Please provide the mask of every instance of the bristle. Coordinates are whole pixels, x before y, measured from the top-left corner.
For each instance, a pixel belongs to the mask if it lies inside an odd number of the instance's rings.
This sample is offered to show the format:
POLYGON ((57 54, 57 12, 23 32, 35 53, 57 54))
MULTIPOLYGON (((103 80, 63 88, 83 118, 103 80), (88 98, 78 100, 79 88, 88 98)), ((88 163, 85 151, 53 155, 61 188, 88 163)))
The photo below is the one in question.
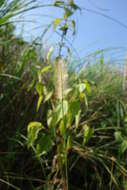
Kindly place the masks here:
POLYGON ((67 71, 66 64, 65 60, 61 58, 57 58, 55 61, 55 94, 57 99, 61 100, 65 97, 65 93, 67 89, 68 74, 67 71))

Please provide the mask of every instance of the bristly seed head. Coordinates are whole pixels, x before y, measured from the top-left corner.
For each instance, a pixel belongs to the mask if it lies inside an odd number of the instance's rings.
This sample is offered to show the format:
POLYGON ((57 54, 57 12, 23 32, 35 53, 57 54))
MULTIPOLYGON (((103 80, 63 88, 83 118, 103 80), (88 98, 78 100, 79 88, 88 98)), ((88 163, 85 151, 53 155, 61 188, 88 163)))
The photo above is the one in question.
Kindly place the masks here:
POLYGON ((68 75, 67 70, 66 63, 64 59, 60 57, 59 57, 55 59, 55 94, 57 99, 61 100, 65 98, 65 93, 67 89, 68 75))

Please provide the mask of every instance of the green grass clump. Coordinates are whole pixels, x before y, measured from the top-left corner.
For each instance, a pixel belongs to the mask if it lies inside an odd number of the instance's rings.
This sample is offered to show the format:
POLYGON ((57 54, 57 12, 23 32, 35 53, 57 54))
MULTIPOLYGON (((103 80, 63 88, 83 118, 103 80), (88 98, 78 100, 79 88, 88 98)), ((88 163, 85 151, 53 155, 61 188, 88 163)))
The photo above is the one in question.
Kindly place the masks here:
POLYGON ((82 187, 78 189, 112 189, 125 189, 123 182, 126 177, 126 170, 127 166, 125 161, 126 153, 126 136, 127 132, 126 127, 127 127, 126 120, 126 103, 125 98, 122 92, 122 75, 112 67, 108 65, 100 65, 94 64, 87 68, 80 73, 80 77, 85 79, 89 81, 91 85, 91 89, 89 94, 87 94, 88 100, 88 111, 85 113, 83 113, 80 122, 80 126, 82 131, 82 126, 87 125, 92 129, 93 133, 92 137, 88 141, 85 146, 85 147, 81 145, 82 132, 79 132, 79 138, 76 138, 76 145, 73 150, 77 155, 73 159, 74 165, 71 173, 73 177, 72 182, 73 184, 73 178, 78 179, 80 183, 75 182, 77 186, 75 189, 80 186, 82 187))
MULTIPOLYGON (((122 190, 126 190, 127 167, 126 163, 127 143, 126 136, 127 132, 126 113, 126 98, 122 91, 122 75, 113 68, 107 65, 93 64, 78 74, 71 73, 69 77, 69 83, 72 84, 76 83, 77 79, 82 81, 85 80, 89 85, 89 89, 86 93, 87 101, 88 105, 81 102, 81 113, 78 128, 75 128, 75 122, 73 121, 68 131, 70 137, 71 135, 71 146, 68 152, 68 173, 69 189, 76 190, 74 189, 89 190, 95 189, 100 190, 104 189, 105 190, 109 189, 114 190, 118 189, 122 190), (87 138, 83 137, 87 134, 87 138)), ((56 151, 54 146, 46 156, 40 156, 39 163, 32 152, 27 150, 25 144, 26 140, 24 140, 26 133, 28 123, 32 121, 40 121, 46 125, 46 113, 50 107, 50 103, 42 103, 38 112, 36 112, 36 105, 38 96, 35 89, 38 79, 38 69, 40 64, 36 59, 35 51, 30 49, 27 54, 20 58, 22 63, 17 73, 18 64, 16 68, 13 64, 8 66, 4 71, 4 67, 1 73, 5 73, 19 78, 19 80, 1 75, 0 79, 2 91, 0 101, 0 107, 1 111, 0 118, 0 130, 1 136, 0 143, 1 155, 0 159, 1 171, 1 178, 0 188, 3 189, 9 188, 13 185, 22 189, 46 189, 46 184, 48 184, 56 181, 60 182, 59 176, 50 176, 54 173, 50 173, 52 165, 51 160, 56 151), (26 64, 28 59, 31 64, 26 64), (30 62, 30 56, 32 57, 30 62)), ((49 80, 44 82, 49 85, 51 80, 52 85, 53 84, 53 80, 49 73, 49 80)), ((50 99, 54 100, 54 96, 50 99)), ((19 55, 17 59, 19 61, 19 55)))
POLYGON ((122 190, 126 190, 127 168, 126 160, 127 150, 127 121, 126 117, 127 111, 126 96, 126 92, 123 93, 122 87, 123 75, 113 66, 102 62, 94 63, 78 72, 72 70, 63 66, 59 67, 54 76, 54 67, 51 56, 49 60, 39 57, 39 48, 24 41, 20 38, 14 38, 13 33, 14 28, 10 26, 9 28, 1 28, 2 40, 8 38, 7 42, 0 50, 0 82, 1 86, 0 99, 0 132, 1 136, 0 141, 0 189, 37 189, 52 190, 64 187, 65 190, 67 182, 70 190, 103 190, 114 190, 118 189, 122 190), (32 128, 31 121, 36 121, 36 123, 41 128, 33 133, 27 135, 28 130, 27 125, 32 128), (60 74, 63 67, 65 80, 64 87, 65 91, 61 93, 58 91, 63 83, 59 74, 60 74), (66 134, 63 126, 66 125, 66 134), (33 151, 26 149, 32 147, 33 151), (64 167, 66 162, 66 172, 64 167), (65 99, 60 98, 64 95, 65 99), (65 70, 68 69, 68 74, 65 70))

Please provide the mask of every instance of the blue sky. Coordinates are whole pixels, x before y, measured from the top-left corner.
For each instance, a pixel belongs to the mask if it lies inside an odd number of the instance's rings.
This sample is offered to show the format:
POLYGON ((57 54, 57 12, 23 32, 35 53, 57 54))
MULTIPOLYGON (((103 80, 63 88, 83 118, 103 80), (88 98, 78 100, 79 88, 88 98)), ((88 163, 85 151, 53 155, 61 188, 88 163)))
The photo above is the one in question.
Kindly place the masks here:
MULTIPOLYGON (((71 40, 72 46, 76 49, 77 53, 81 58, 99 49, 107 48, 111 48, 112 51, 108 52, 109 57, 118 61, 122 61, 125 57, 127 53, 127 29, 119 24, 112 21, 100 15, 95 14, 91 12, 83 10, 81 15, 79 12, 75 16, 77 24, 77 33, 75 39, 71 40)), ((40 8, 42 9, 35 10, 24 15, 25 20, 32 20, 32 23, 25 23, 17 27, 16 34, 20 35, 22 30, 23 35, 26 40, 31 40, 41 35, 43 31, 45 25, 46 25, 52 21, 54 17, 61 17, 63 13, 58 10, 50 8, 40 8)), ((82 7, 100 12, 111 17, 112 17, 126 25, 127 25, 127 0, 77 0, 76 2, 82 7)), ((52 28, 44 40, 45 46, 49 46, 56 43, 59 39, 54 33, 52 28)), ((48 0, 44 2, 48 3, 48 0)))

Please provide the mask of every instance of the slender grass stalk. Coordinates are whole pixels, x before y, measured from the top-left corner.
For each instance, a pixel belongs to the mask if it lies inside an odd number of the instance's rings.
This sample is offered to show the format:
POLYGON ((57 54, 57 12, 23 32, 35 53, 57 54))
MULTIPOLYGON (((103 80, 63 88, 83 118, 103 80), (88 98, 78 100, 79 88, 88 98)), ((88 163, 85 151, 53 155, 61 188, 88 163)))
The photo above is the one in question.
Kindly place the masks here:
POLYGON ((2 179, 0 179, 0 182, 5 184, 8 185, 9 188, 9 186, 16 190, 21 190, 21 189, 10 183, 2 179))
POLYGON ((56 86, 55 84, 56 97, 61 103, 62 101, 62 112, 63 116, 64 132, 63 138, 64 142, 64 152, 65 168, 65 176, 66 186, 66 190, 68 190, 68 167, 67 150, 67 135, 66 126, 64 118, 64 114, 63 101, 65 97, 65 93, 67 89, 67 83, 68 77, 66 65, 65 59, 64 61, 62 58, 57 58, 55 65, 56 63, 56 86))

